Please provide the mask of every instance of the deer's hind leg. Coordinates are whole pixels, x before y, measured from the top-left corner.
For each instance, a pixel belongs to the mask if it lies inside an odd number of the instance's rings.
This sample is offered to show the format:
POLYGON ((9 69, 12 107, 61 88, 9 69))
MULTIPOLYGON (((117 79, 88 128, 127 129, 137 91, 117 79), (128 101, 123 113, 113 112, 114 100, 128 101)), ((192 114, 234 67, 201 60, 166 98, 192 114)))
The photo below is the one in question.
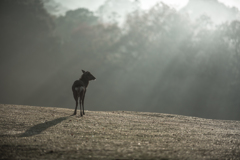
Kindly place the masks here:
POLYGON ((84 112, 84 106, 83 105, 84 99, 85 88, 83 87, 81 87, 80 92, 80 101, 79 99, 80 107, 80 115, 83 116, 84 112), (83 111, 82 108, 82 106, 83 107, 83 111))
POLYGON ((80 107, 80 116, 83 116, 82 111, 82 107, 81 109, 82 103, 82 96, 80 95, 79 103, 80 107))
POLYGON ((76 114, 78 103, 78 96, 77 91, 73 91, 73 95, 76 103, 75 110, 73 114, 73 115, 77 115, 76 114))

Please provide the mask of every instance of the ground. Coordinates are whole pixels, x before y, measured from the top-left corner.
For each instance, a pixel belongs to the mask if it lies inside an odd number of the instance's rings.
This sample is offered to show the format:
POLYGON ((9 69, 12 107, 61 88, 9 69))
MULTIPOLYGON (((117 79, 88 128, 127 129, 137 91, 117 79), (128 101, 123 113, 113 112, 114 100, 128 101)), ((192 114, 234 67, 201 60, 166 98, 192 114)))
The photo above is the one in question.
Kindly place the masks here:
POLYGON ((0 104, 0 159, 187 159, 191 160, 196 159, 240 159, 240 121, 215 120, 186 116, 144 112, 122 111, 107 112, 103 111, 86 111, 83 117, 79 117, 79 109, 76 116, 72 116, 74 109, 13 105, 0 104))

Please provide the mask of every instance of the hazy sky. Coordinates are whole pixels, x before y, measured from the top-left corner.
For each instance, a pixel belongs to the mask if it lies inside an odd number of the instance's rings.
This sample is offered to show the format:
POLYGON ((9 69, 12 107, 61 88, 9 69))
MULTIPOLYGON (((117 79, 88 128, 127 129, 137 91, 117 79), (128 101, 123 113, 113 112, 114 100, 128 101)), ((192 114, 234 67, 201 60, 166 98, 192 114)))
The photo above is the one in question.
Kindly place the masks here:
MULTIPOLYGON (((81 7, 87 8, 91 10, 96 10, 99 6, 105 2, 105 0, 54 0, 57 2, 70 9, 75 9, 81 7)), ((161 1, 176 8, 177 9, 179 9, 183 7, 187 4, 189 0, 139 0, 141 3, 141 8, 144 9, 148 9, 158 2, 162 2, 161 1)), ((218 0, 218 1, 223 3, 228 6, 234 6, 238 8, 240 11, 240 0, 218 0)))

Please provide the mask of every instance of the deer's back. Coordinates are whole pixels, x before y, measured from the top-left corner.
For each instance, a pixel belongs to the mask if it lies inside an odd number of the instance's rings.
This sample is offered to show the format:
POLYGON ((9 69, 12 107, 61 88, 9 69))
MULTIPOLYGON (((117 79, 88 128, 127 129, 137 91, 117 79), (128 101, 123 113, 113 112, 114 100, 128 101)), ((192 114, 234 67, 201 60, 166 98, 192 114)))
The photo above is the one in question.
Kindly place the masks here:
POLYGON ((72 87, 73 91, 75 88, 79 88, 84 86, 84 83, 82 81, 78 80, 77 80, 73 83, 72 87))

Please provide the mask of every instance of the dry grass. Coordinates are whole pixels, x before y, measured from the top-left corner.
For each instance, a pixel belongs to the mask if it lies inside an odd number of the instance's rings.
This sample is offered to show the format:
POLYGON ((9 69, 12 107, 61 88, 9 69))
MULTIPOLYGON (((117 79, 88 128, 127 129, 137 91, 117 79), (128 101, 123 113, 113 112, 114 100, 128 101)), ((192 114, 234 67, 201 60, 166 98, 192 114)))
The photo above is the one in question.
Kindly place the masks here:
POLYGON ((0 158, 3 159, 95 159, 191 159, 240 159, 240 121, 231 121, 204 119, 200 118, 166 114, 156 113, 138 112, 120 111, 108 112, 86 111, 85 117, 79 117, 79 109, 77 116, 70 116, 74 109, 51 108, 30 106, 12 105, 2 105, 0 107, 0 158))

